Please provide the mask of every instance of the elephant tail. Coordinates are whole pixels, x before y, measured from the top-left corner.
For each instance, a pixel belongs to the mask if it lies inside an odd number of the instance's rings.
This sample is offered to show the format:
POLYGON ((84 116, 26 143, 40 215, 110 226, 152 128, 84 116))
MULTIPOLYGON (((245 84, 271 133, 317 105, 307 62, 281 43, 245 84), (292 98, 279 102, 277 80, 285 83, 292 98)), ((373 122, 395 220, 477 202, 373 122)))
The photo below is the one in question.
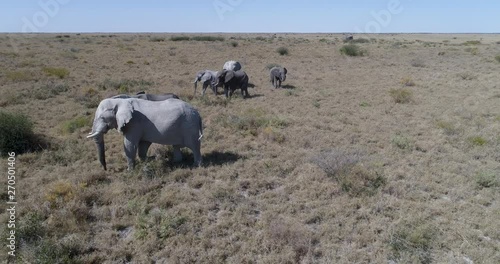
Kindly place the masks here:
POLYGON ((203 136, 203 129, 202 120, 200 116, 199 121, 199 139, 198 139, 200 142, 203 136))

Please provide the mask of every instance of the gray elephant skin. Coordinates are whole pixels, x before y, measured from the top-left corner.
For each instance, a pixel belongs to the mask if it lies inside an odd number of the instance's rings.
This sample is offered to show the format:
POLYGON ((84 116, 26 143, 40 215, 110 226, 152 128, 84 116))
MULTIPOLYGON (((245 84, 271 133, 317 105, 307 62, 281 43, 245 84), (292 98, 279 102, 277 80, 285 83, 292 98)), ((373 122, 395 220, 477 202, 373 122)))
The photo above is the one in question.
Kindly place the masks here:
POLYGON ((223 70, 218 73, 216 77, 216 81, 215 86, 222 82, 224 89, 224 93, 226 98, 231 97, 236 89, 241 89, 241 93, 244 98, 249 97, 248 88, 249 78, 245 72, 241 70, 239 71, 223 70))
POLYGON ((274 67, 270 69, 270 81, 274 87, 275 88, 281 87, 281 83, 285 81, 286 79, 287 69, 283 67, 274 67))
POLYGON ((174 98, 175 99, 180 99, 178 96, 172 93, 156 94, 148 94, 144 92, 139 92, 135 95, 130 95, 122 94, 111 97, 111 98, 116 99, 120 99, 135 98, 152 101, 161 101, 174 98))
POLYGON ((217 94, 217 86, 214 85, 215 80, 216 76, 218 73, 217 71, 203 70, 198 72, 195 78, 194 83, 194 93, 196 96, 197 84, 199 82, 201 82, 203 86, 202 92, 202 96, 204 96, 207 88, 209 85, 213 91, 216 96, 217 94))
POLYGON ((108 98, 101 101, 96 111, 91 134, 87 137, 94 139, 97 147, 99 160, 104 169, 107 170, 105 156, 104 135, 111 129, 116 129, 123 133, 124 139, 124 148, 128 163, 128 170, 133 170, 135 163, 135 158, 137 151, 141 160, 145 160, 149 146, 153 143, 168 145, 173 145, 174 149, 174 162, 182 161, 181 147, 187 147, 193 152, 194 158, 194 166, 200 166, 202 161, 200 149, 203 133, 201 117, 197 110, 187 103, 178 99, 170 99, 162 101, 149 101, 136 98, 122 99, 118 99, 108 98))
POLYGON ((239 62, 235 61, 227 61, 223 66, 223 70, 240 71, 242 68, 241 64, 239 62))

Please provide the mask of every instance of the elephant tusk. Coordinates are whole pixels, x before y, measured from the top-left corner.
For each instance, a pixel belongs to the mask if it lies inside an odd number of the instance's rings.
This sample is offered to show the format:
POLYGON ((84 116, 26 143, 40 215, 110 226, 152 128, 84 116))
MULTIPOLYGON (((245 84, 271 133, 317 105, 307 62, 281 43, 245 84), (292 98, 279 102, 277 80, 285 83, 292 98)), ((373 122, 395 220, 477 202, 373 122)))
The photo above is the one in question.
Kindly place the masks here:
POLYGON ((88 135, 87 138, 93 138, 99 135, 101 133, 97 132, 95 132, 93 133, 88 135))

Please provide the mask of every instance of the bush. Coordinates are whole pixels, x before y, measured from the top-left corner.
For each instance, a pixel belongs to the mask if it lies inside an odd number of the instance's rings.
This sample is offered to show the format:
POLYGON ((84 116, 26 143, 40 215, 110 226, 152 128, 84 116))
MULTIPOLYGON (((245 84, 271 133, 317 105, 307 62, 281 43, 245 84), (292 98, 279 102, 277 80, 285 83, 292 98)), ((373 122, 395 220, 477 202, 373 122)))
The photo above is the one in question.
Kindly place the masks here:
POLYGON ((281 47, 277 49, 277 51, 280 55, 284 56, 285 55, 289 55, 289 50, 285 47, 281 47))
POLYGON ((14 152, 17 154, 23 153, 32 150, 32 144, 33 146, 35 137, 33 131, 33 124, 31 120, 26 116, 22 114, 13 114, 5 112, 0 112, 0 156, 6 156, 10 152, 14 152))
POLYGON ((362 38, 359 38, 355 39, 346 39, 345 38, 344 43, 368 43, 371 41, 368 39, 362 38))
POLYGON ((223 37, 207 36, 195 36, 191 38, 191 40, 198 41, 223 41, 226 39, 223 37))
POLYGON ((349 44, 341 47, 340 50, 341 54, 349 56, 362 56, 364 55, 364 51, 363 51, 355 44, 349 44))
POLYGON ((232 47, 237 47, 239 45, 238 42, 234 41, 232 41, 231 44, 232 47))
POLYGON ((45 85, 38 88, 34 89, 32 93, 31 93, 26 96, 32 97, 36 99, 43 100, 54 97, 58 95, 63 92, 65 92, 69 90, 69 86, 66 84, 61 84, 49 83, 45 85))
POLYGON ((410 90, 406 88, 400 88, 398 89, 391 89, 389 92, 395 103, 399 103, 403 104, 412 102, 413 100, 413 92, 410 90))
POLYGON ((69 76, 69 70, 68 70, 64 68, 58 68, 48 67, 44 67, 42 70, 49 76, 55 76, 60 78, 61 79, 65 78, 68 74, 69 76))
POLYGON ((500 179, 499 175, 498 175, 493 172, 480 172, 476 177, 476 182, 479 187, 482 188, 500 187, 500 179))
POLYGON ((169 39, 172 41, 189 41, 190 39, 190 37, 186 36, 173 36, 169 39))
POLYGON ((401 84, 404 86, 414 86, 416 85, 414 81, 413 81, 411 77, 406 77, 401 80, 401 84))
POLYGON ((474 146, 483 146, 487 144, 488 142, 487 140, 480 136, 473 136, 475 137, 470 137, 468 138, 468 142, 474 146))
POLYGON ((497 55, 495 58, 496 61, 500 63, 500 55, 497 55))

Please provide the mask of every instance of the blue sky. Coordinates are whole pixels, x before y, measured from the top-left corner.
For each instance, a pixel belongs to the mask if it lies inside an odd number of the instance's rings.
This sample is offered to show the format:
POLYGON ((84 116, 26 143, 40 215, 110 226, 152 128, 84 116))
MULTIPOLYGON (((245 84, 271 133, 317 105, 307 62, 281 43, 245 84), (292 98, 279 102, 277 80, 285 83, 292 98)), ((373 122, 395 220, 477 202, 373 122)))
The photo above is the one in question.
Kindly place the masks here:
POLYGON ((314 0, 307 1, 289 0, 188 0, 181 1, 153 0, 36 0, 30 1, 0 0, 0 32, 334 32, 373 33, 425 32, 438 33, 500 33, 500 1, 488 0, 481 1, 445 0, 360 0, 356 1, 314 0))

